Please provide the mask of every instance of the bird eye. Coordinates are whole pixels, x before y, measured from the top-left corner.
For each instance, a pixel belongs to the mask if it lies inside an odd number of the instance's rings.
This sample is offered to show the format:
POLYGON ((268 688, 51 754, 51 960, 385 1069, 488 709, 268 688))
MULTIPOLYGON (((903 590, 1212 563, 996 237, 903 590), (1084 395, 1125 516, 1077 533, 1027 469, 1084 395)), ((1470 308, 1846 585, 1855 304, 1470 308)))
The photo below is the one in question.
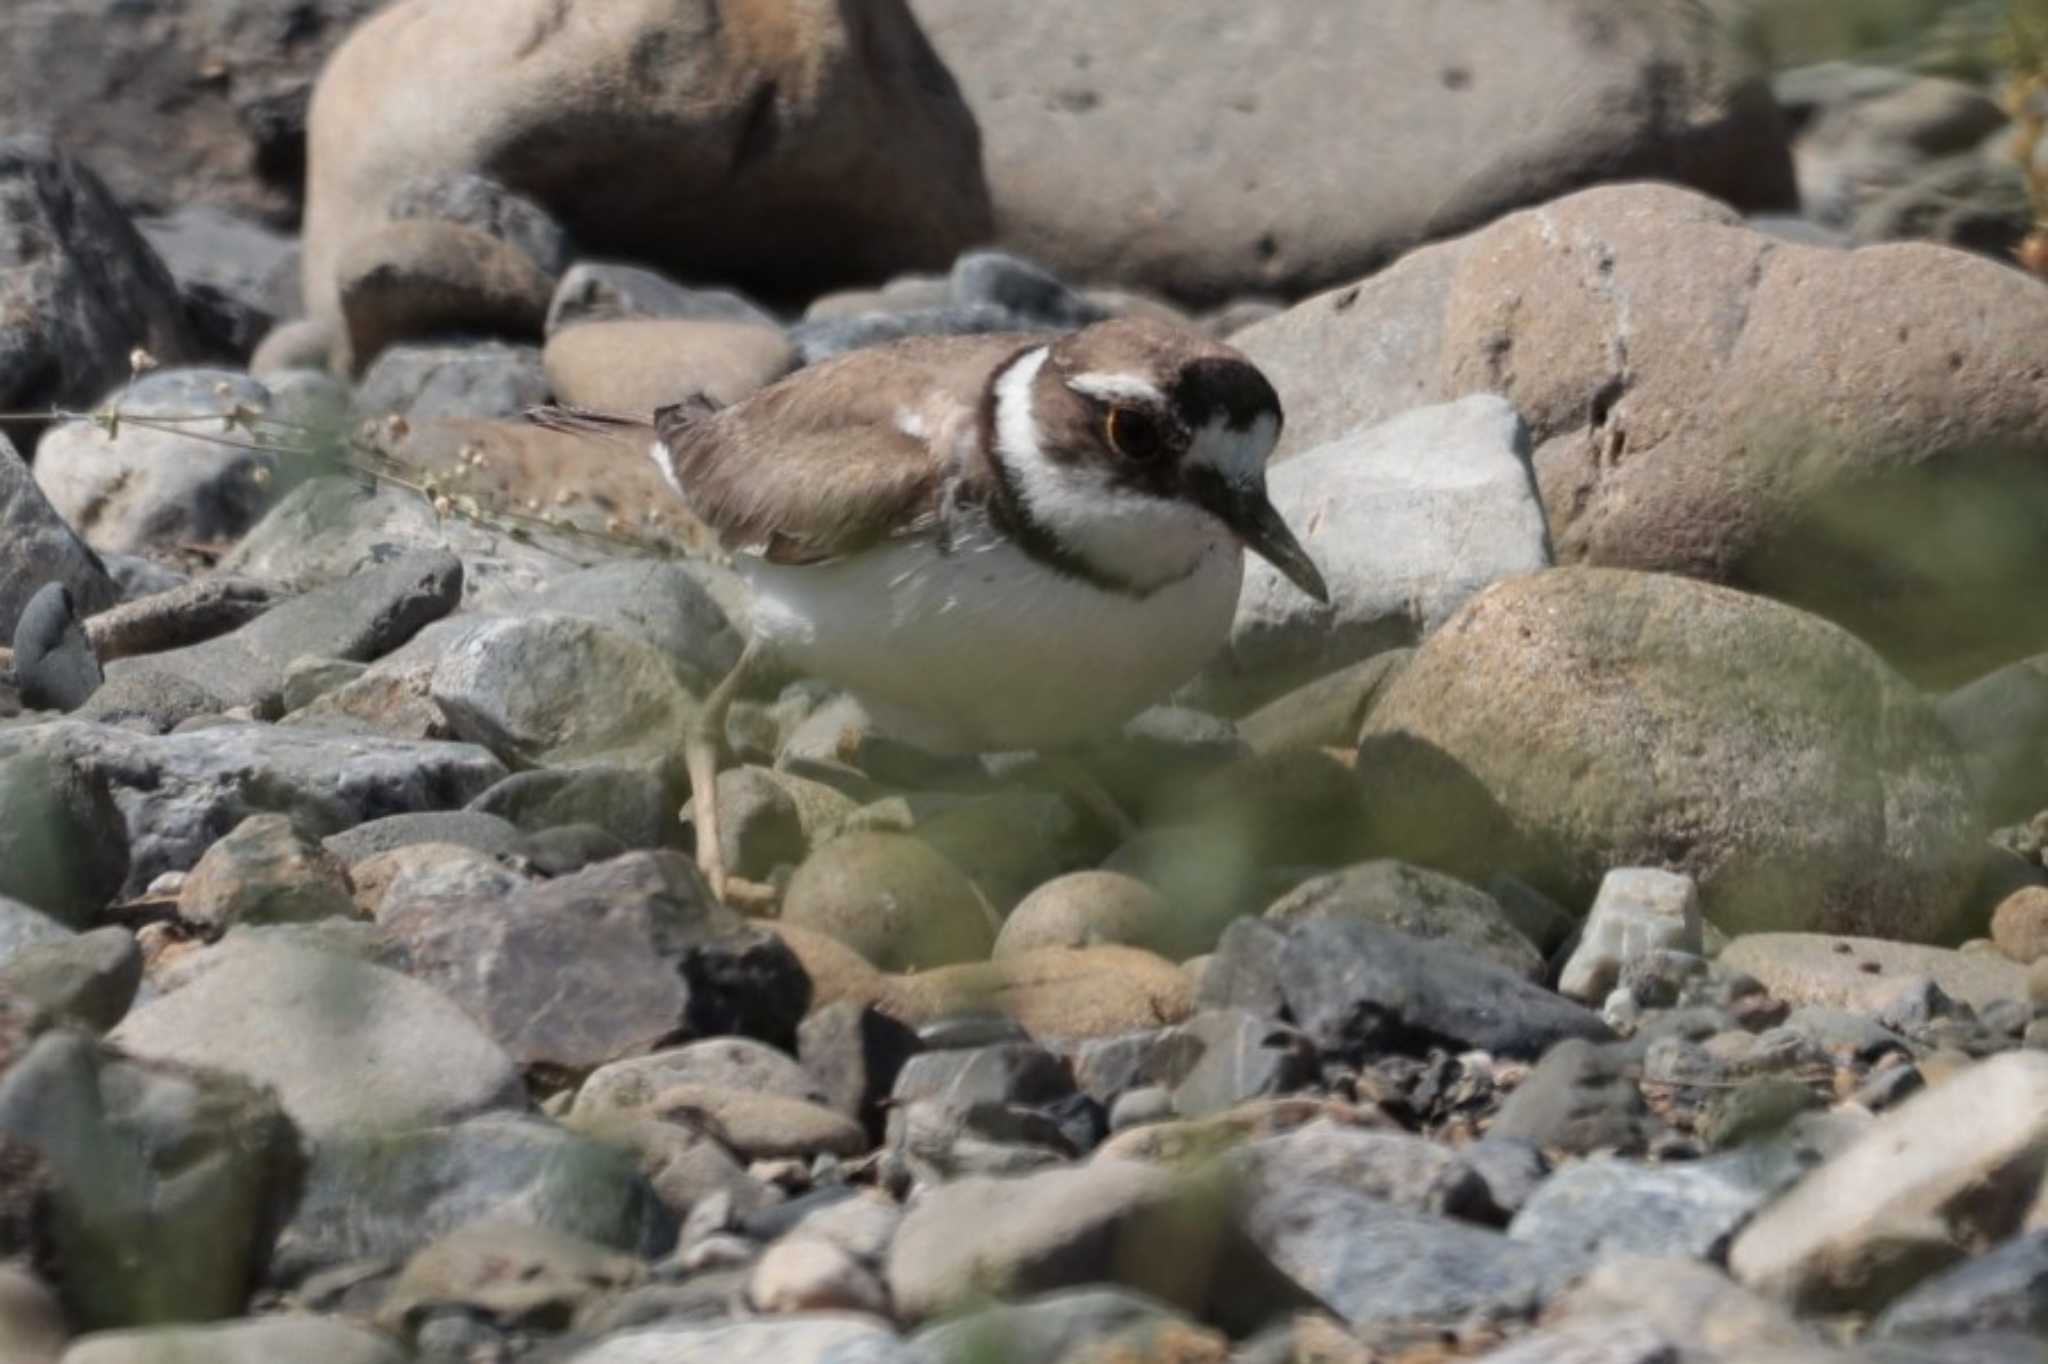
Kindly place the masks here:
POLYGON ((1134 462, 1145 463, 1157 458, 1167 450, 1168 440, 1160 421, 1152 414, 1134 407, 1119 405, 1110 407, 1106 420, 1106 437, 1111 448, 1119 455, 1134 462))

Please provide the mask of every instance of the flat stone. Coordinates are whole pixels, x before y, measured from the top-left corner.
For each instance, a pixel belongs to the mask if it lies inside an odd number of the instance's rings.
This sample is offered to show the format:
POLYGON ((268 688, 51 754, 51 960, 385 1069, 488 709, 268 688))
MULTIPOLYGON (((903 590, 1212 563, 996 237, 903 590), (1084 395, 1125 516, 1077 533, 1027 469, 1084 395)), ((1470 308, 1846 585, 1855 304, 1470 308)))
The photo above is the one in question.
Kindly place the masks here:
POLYGON ((521 836, 517 827, 496 816, 470 811, 426 811, 371 820, 323 839, 323 846, 347 867, 381 853, 422 843, 457 844, 494 857, 513 853, 521 836))
POLYGON ((280 470, 280 457, 239 425, 241 412, 257 418, 272 415, 269 389, 247 375, 226 369, 166 369, 149 372, 97 396, 94 417, 59 423, 44 434, 37 447, 36 478, 53 506, 95 547, 111 552, 136 553, 171 550, 182 544, 233 540, 255 524, 271 500, 270 481, 280 470))
POLYGON ((1277 997, 1318 1050, 1338 1056, 1377 1056, 1389 1050, 1418 1055, 1437 1045, 1459 1050, 1478 1048, 1503 1056, 1535 1057, 1566 1038, 1605 1039, 1612 1034, 1598 1015, 1448 943, 1427 941, 1356 919, 1333 916, 1281 927, 1243 919, 1226 930, 1215 960, 1204 973, 1201 996, 1204 1005, 1243 1007, 1257 1012, 1269 1010, 1277 997))
POLYGON ((725 1325, 657 1325, 622 1332, 568 1357, 566 1364, 830 1364, 834 1361, 850 1364, 877 1359, 889 1364, 886 1352, 896 1339, 893 1329, 869 1315, 839 1313, 806 1315, 725 1325))
POLYGON ((513 1062, 454 1002, 430 987, 381 967, 300 946, 227 942, 216 948, 217 964, 179 989, 129 1014, 109 1039, 140 1056, 228 1070, 273 1086, 288 1115, 309 1135, 323 1139, 452 1122, 488 1110, 525 1107, 526 1091, 513 1062))
POLYGON ((647 417, 657 408, 701 395, 718 407, 731 406, 795 368, 796 351, 779 327, 719 320, 635 319, 582 323, 551 334, 545 352, 547 376, 558 401, 582 407, 647 417))
POLYGON ((681 1038, 736 1033, 791 1047, 811 990, 794 956, 771 935, 709 899, 695 870, 675 854, 634 853, 503 897, 443 901, 421 900, 381 915, 382 927, 406 947, 410 973, 438 987, 483 1024, 519 1064, 580 1073, 681 1038))
POLYGON ((417 425, 450 418, 515 418, 548 400, 551 391, 538 346, 476 341, 465 344, 401 344, 386 347, 371 364, 356 388, 357 409, 373 416, 396 414, 417 425))
POLYGON ((1503 1104, 1488 1134, 1529 1141, 1544 1149, 1581 1153, 1605 1148, 1632 1152, 1644 1150, 1657 1126, 1636 1083, 1637 1063, 1620 1048, 1599 1046, 1582 1039, 1570 1039, 1553 1046, 1503 1104))
MULTIPOLYGON (((702 1125, 741 1158, 749 1161, 815 1157, 821 1153, 849 1157, 868 1149, 867 1135, 859 1123, 819 1104, 800 1099, 699 1084, 668 1084, 627 1111, 695 1126, 702 1125)), ((578 1114, 579 1120, 595 1120, 594 1115, 578 1114)))
POLYGON ((390 1336, 366 1327, 311 1314, 232 1322, 204 1327, 162 1328, 100 1333, 77 1342, 63 1357, 63 1364, 175 1364, 179 1361, 203 1359, 212 1364, 405 1364, 406 1353, 390 1336))
POLYGON ((287 1190, 297 1137, 274 1096, 246 1078, 127 1057, 76 1034, 60 1030, 43 1035, 0 1078, 0 1133, 37 1151, 54 1173, 53 1235, 69 1271, 61 1287, 71 1319, 86 1330, 219 1317, 241 1311, 262 1258, 265 1210, 287 1190))
POLYGON ((426 625, 447 615, 462 598, 463 568, 459 560, 443 551, 407 555, 283 602, 232 633, 183 648, 110 664, 112 676, 136 667, 179 675, 205 688, 225 704, 281 713, 285 682, 294 661, 307 654, 357 661, 372 660, 400 646, 426 625))
POLYGON ((1299 1293, 1241 1240, 1227 1219, 1216 1227, 1217 1240, 1210 1255, 1188 1255, 1183 1218, 1199 1215, 1208 1226, 1215 1215, 1178 1176, 1153 1165, 1100 1158, 1084 1166, 1011 1178, 969 1177, 931 1189, 910 1209, 888 1254, 887 1277, 899 1318, 917 1323, 989 1294, 1011 1297, 1089 1285, 1116 1285, 1138 1291, 1204 1320, 1245 1328, 1302 1300, 1299 1293), (983 1228, 983 1235, 963 1243, 958 1230, 965 1225, 983 1228))
POLYGON ((186 876, 178 895, 178 912, 181 919, 217 934, 236 924, 290 923, 353 915, 355 909, 349 877, 340 860, 300 833, 286 815, 252 815, 213 845, 186 876))
POLYGON ((1882 1114, 1862 1138, 1806 1176, 1793 1190, 1764 1209, 1732 1243, 1729 1270, 1742 1283, 1802 1307, 1876 1307, 1930 1272, 1947 1266, 1962 1245, 2002 1239, 2020 1229, 2039 1193, 2048 1124, 2048 1057, 2036 1052, 2010 1052, 1984 1060, 1882 1114), (2000 1191, 1996 1198, 1966 1196, 1988 1188, 2000 1191))
POLYGON ((1255 1192, 1241 1215, 1248 1235, 1282 1270, 1355 1329, 1444 1329, 1486 1321, 1512 1322, 1531 1318, 1572 1275, 1576 1267, 1544 1248, 1526 1245, 1493 1231, 1387 1203, 1331 1183, 1276 1173, 1255 1192))
POLYGON ((713 1038, 611 1063, 591 1073, 576 1092, 575 1112, 628 1110, 644 1106, 664 1090, 681 1084, 750 1092, 812 1103, 824 1102, 826 1098, 814 1079, 793 1057, 749 1038, 713 1038))
POLYGON ((1300 686, 1269 701, 1237 722, 1238 731, 1253 751, 1261 754, 1355 745, 1365 718, 1389 682, 1413 656, 1412 648, 1389 649, 1300 686))
POLYGON ((1043 1294, 1018 1303, 996 1303, 956 1319, 919 1330, 909 1344, 919 1358, 947 1361, 969 1356, 987 1340, 1005 1341, 1007 1364, 1057 1364, 1101 1351, 1116 1359, 1126 1352, 1134 1359, 1204 1358, 1198 1347, 1181 1356, 1172 1347, 1198 1341, 1217 1349, 1225 1348, 1182 1314, 1145 1295, 1124 1289, 1087 1287, 1043 1294))
POLYGON ((1765 1194, 1694 1165, 1643 1165, 1632 1161, 1596 1158, 1563 1166, 1540 1185, 1507 1228, 1510 1237, 1562 1258, 1578 1257, 1588 1267, 1623 1255, 1690 1257, 1710 1262, 1720 1260, 1730 1239, 1765 1200, 1765 1194))
POLYGON ((143 977, 143 958, 134 935, 125 928, 110 926, 29 944, 0 956, 0 996, 11 995, 26 1002, 47 1016, 101 1033, 116 1026, 137 996, 143 977))
POLYGON ((1946 995, 1980 1010, 1999 1000, 2027 999, 2026 968, 1994 953, 1965 953, 1951 949, 1866 937, 1797 933, 1741 934, 1730 941, 1716 960, 1727 969, 1745 972, 1760 981, 1771 995, 1792 1005, 1818 1005, 1876 1014, 1922 980, 1934 982, 1946 995))
MULTIPOLYGON (((10 757, 31 752, 46 756, 57 773, 90 773, 125 826, 128 864, 118 889, 138 894, 163 872, 189 870, 222 832, 250 814, 269 811, 293 816, 310 832, 331 832, 384 814, 459 806, 505 774, 502 765, 485 750, 463 744, 401 741, 246 723, 225 723, 190 732, 148 737, 115 727, 68 721, 0 733, 0 773, 10 757)), ((88 845, 99 862, 96 877, 116 872, 108 851, 121 842, 96 831, 88 845)), ((43 779, 61 792, 81 779, 61 774, 43 779)), ((13 887, 0 872, 0 891, 36 904, 35 898, 13 887)), ((27 816, 0 820, 0 827, 33 827, 27 816)), ((0 781, 0 808, 8 785, 0 781)))
POLYGON ((2007 1330, 2039 1335, 2048 1321, 2048 1305, 2043 1302, 2040 1286, 2048 1274, 2048 1230, 2033 1230, 2016 1236, 1947 1271, 1925 1280, 1891 1303, 1871 1324, 1871 1334, 1877 1338, 1938 1341, 1977 1332, 2007 1330))
POLYGON ((1194 1011, 1193 989, 1186 975, 1165 959, 1139 949, 1104 945, 1077 949, 1044 949, 985 964, 970 964, 879 978, 879 1006, 912 1025, 966 1013, 1008 1018, 1033 1037, 1045 1041, 1072 1041, 1183 1021, 1194 1011))
POLYGON ((1461 1158, 1461 1153, 1413 1134, 1344 1125, 1324 1118, 1282 1135, 1251 1142, 1235 1153, 1235 1166, 1249 1181, 1296 1180, 1328 1184, 1384 1202, 1438 1215, 1469 1219, 1485 1209, 1488 1192, 1478 1176, 1461 1158))
POLYGON ((610 756, 678 753, 696 702, 675 661, 631 637, 580 618, 551 613, 487 622, 465 637, 435 666, 431 694, 458 737, 477 743, 522 766, 558 765, 610 756), (592 676, 608 679, 601 694, 587 687, 592 676))
POLYGON ((685 287, 656 272, 621 263, 584 260, 574 263, 561 277, 551 302, 546 327, 549 336, 579 323, 636 318, 670 318, 780 325, 774 316, 732 290, 685 287))
POLYGON ((401 1262, 442 1236, 481 1221, 518 1222, 650 1259, 665 1253, 675 1240, 676 1225, 629 1151, 521 1114, 489 1114, 451 1125, 325 1139, 311 1155, 302 1192, 279 1233, 267 1273, 270 1283, 291 1287, 322 1271, 365 1260, 401 1262))
POLYGON ((1379 859, 1305 881, 1266 909, 1265 919, 1282 925, 1329 917, 1347 917, 1393 929, 1418 939, 1439 941, 1465 947, 1482 958, 1533 982, 1542 982, 1547 969, 1541 954, 1514 926, 1489 894, 1441 873, 1389 859, 1379 859))

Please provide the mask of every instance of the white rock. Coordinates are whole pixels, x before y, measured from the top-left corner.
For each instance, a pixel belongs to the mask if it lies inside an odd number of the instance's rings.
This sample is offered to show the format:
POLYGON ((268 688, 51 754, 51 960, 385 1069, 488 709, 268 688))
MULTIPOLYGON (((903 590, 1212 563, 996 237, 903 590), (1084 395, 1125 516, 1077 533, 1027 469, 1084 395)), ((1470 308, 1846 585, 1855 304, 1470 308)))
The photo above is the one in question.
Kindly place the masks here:
POLYGON ((1603 1000, 1615 985, 1623 966, 1630 958, 1648 951, 1671 948, 1698 955, 1702 950, 1702 926, 1697 885, 1691 877, 1654 868, 1618 868, 1606 872, 1587 918, 1579 945, 1563 968, 1558 987, 1561 994, 1591 1006, 1603 1000))
POLYGON ((830 1241, 807 1235, 794 1235, 779 1240, 766 1251, 755 1266, 747 1295, 757 1311, 773 1315, 828 1311, 855 1311, 886 1315, 886 1295, 876 1276, 844 1249, 830 1241))
POLYGON ((1530 470, 1527 430, 1513 407, 1495 395, 1475 395, 1447 404, 1417 409, 1271 466, 1267 480, 1274 503, 1321 570, 1331 589, 1331 605, 1319 606, 1257 556, 1248 556, 1243 589, 1228 646, 1199 685, 1221 697, 1264 697, 1389 648, 1415 642, 1480 589, 1501 578, 1539 570, 1551 563, 1545 520, 1530 470))

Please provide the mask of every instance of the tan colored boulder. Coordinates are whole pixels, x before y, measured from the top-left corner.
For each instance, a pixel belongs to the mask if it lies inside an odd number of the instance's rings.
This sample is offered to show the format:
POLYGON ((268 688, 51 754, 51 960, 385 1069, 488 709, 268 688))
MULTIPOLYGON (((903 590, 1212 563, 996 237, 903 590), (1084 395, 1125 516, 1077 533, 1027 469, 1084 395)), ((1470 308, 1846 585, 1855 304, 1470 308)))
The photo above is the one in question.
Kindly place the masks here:
POLYGON ((2048 620, 2029 608, 2048 556, 2037 529, 2048 508, 2048 379, 2038 359, 2048 327, 2048 286, 1989 259, 1922 243, 1844 251, 1791 244, 1753 231, 1726 205, 1669 185, 1591 189, 1506 218, 1477 233, 1416 252, 1368 280, 1318 296, 1233 338, 1273 379, 1289 416, 1281 459, 1413 407, 1487 390, 1507 396, 1530 426, 1534 466, 1558 561, 1663 570, 1752 587, 1842 622, 1921 682, 1961 680, 2048 646, 2048 620))
POLYGON ((835 6, 756 0, 504 0, 483 13, 462 0, 399 0, 356 29, 322 72, 309 112, 304 291, 310 316, 335 312, 337 261, 353 242, 383 224, 393 190, 418 177, 476 171, 543 205, 588 255, 638 260, 691 279, 713 277, 790 293, 882 277, 899 269, 940 266, 990 232, 990 213, 975 122, 901 0, 835 6))
POLYGON ((1142 949, 1100 944, 1080 949, 1046 948, 991 963, 960 965, 908 976, 888 977, 887 993, 878 1007, 913 1026, 951 1015, 987 1012, 1011 1019, 1037 1040, 1070 1041, 1159 1027, 1183 1021, 1193 1013, 1193 990, 1187 976, 1172 963, 1142 949))
POLYGON ((684 319, 634 319, 586 323, 566 328, 549 339, 542 358, 551 388, 558 402, 628 415, 649 416, 656 408, 702 394, 718 407, 732 405, 794 368, 796 352, 780 330, 746 323, 684 319))
POLYGON ((1691 184, 1751 209, 1795 203, 1790 155, 1768 87, 1687 5, 1614 5, 1605 0, 1289 0, 1283 4, 1179 0, 1170 7, 1064 0, 1005 6, 982 0, 912 0, 912 6, 966 92, 987 136, 989 177, 1005 242, 1069 278, 1133 285, 1204 304, 1246 293, 1296 294, 1358 276, 1406 249, 1598 180, 1639 176, 1691 184))
POLYGON ((1927 941, 1954 935, 1968 906, 1980 836, 1962 763, 1925 700, 1858 640, 1826 621, 1775 602, 1675 576, 1578 567, 1529 575, 1487 588, 1424 643, 1367 720, 1358 763, 1369 823, 1394 849, 1418 843, 1445 869, 1484 875, 1512 852, 1531 861, 1528 873, 1569 903, 1584 903, 1606 869, 1658 865, 1695 878, 1706 916, 1726 932, 1813 929, 1927 941))
POLYGON ((347 374, 361 374, 388 345, 440 335, 478 333, 538 341, 554 284, 525 251, 469 226, 423 218, 391 224, 353 239, 336 262, 334 279, 344 320, 345 346, 334 367, 347 374))

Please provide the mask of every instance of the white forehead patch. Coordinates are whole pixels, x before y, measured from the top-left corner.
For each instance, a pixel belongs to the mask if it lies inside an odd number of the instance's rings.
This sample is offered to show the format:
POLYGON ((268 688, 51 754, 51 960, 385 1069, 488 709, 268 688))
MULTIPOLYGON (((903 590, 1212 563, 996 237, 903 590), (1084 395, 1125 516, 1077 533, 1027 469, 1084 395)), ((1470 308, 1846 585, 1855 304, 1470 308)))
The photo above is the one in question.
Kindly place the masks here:
POLYGON ((1091 371, 1077 375, 1067 381, 1067 386, 1076 393, 1105 402, 1127 401, 1166 406, 1165 396, 1157 386, 1142 377, 1124 373, 1091 371))
POLYGON ((1279 425, 1275 416, 1263 412, 1246 428, 1234 429, 1221 417, 1198 429, 1193 436, 1185 459, 1188 464, 1212 468, 1232 484, 1255 483, 1262 479, 1267 459, 1278 438, 1279 425))

